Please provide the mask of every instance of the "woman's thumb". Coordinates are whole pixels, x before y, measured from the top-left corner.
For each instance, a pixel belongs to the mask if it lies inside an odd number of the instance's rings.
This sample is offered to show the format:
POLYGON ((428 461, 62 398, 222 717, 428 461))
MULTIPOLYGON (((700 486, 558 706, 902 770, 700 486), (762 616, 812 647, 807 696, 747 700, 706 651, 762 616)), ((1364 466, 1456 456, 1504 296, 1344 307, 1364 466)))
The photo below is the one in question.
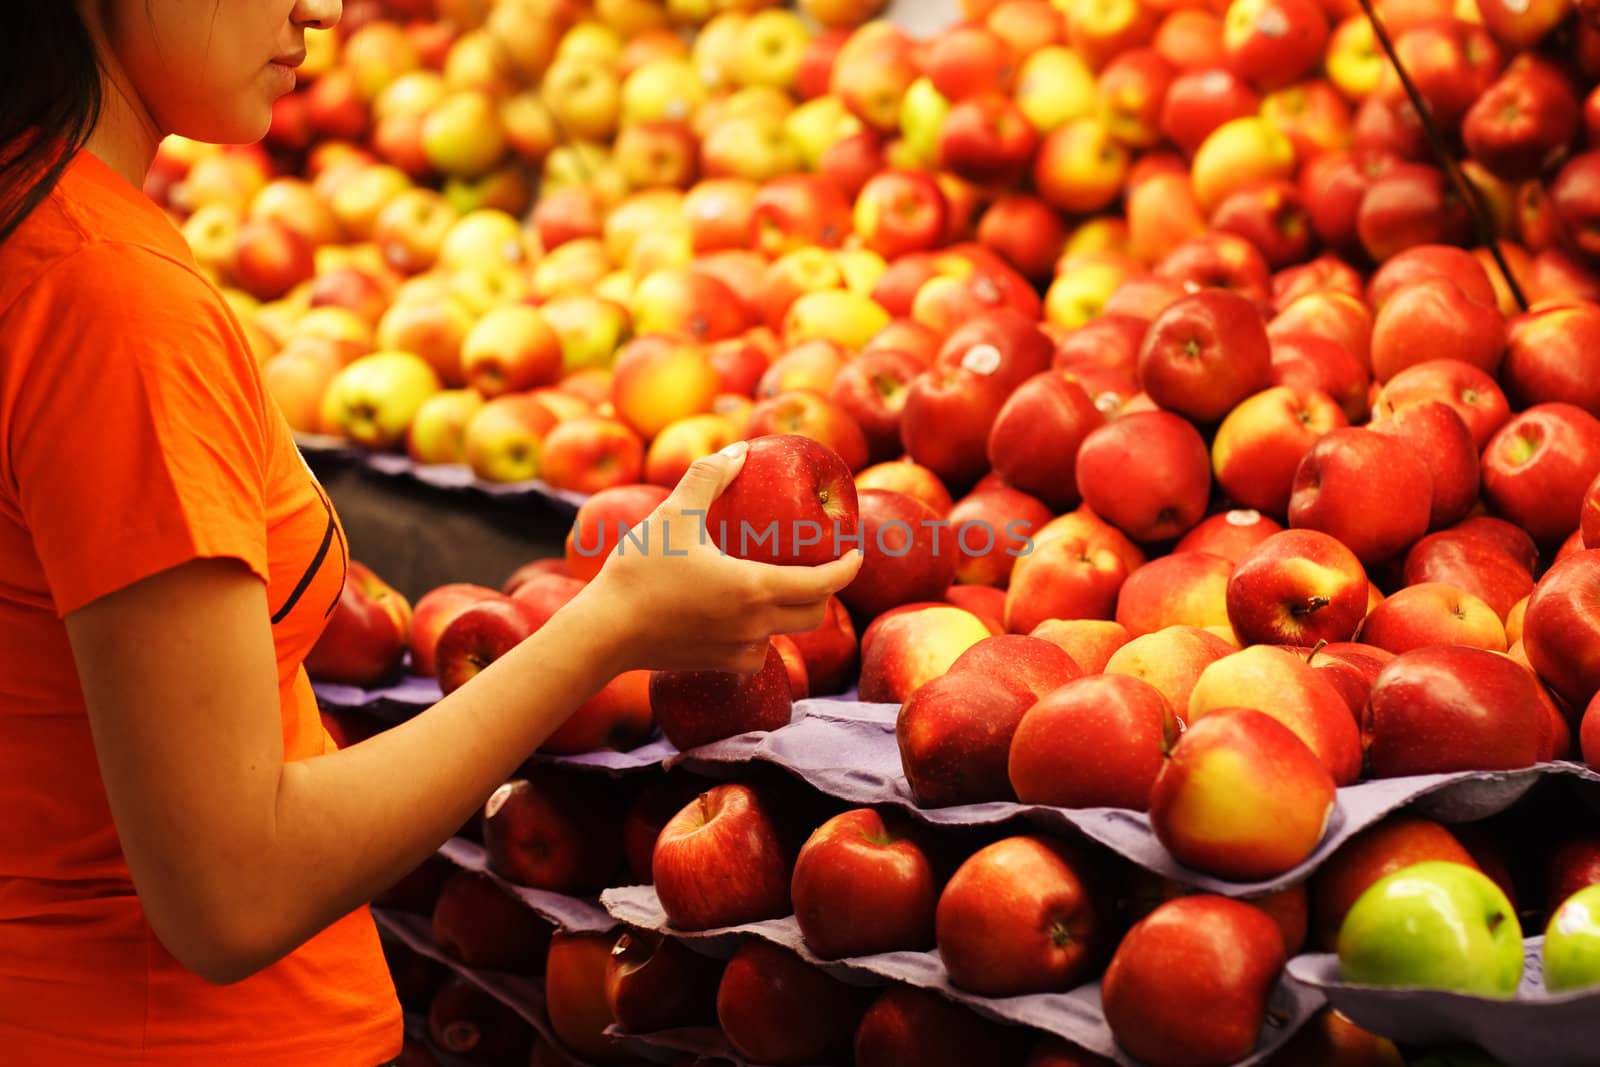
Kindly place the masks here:
POLYGON ((698 459, 691 465, 672 492, 670 503, 676 510, 704 512, 741 471, 748 448, 748 442, 737 441, 716 453, 698 459))

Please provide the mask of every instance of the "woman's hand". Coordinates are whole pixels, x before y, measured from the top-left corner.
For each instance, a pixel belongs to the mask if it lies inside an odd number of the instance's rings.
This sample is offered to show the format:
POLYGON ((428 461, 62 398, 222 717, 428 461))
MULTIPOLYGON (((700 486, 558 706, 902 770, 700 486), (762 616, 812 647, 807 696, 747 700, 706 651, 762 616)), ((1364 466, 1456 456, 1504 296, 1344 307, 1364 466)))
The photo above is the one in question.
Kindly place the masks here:
POLYGON ((738 559, 722 552, 706 531, 704 517, 708 507, 741 470, 747 447, 743 442, 694 463, 667 499, 622 542, 579 598, 592 600, 592 616, 617 619, 621 669, 705 669, 751 673, 761 668, 771 635, 813 630, 823 621, 828 599, 852 580, 861 565, 861 553, 855 549, 834 561, 816 566, 783 566, 738 559))

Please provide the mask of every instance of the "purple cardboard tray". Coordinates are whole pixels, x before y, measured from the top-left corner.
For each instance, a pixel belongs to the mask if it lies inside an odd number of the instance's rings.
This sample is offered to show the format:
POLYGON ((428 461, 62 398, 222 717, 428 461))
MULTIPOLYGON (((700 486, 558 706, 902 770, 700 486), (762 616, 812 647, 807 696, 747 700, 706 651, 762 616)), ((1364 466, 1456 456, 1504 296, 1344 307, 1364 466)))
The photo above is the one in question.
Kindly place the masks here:
POLYGON ((438 850, 439 854, 459 867, 487 875, 509 893, 517 897, 529 908, 560 930, 575 933, 604 933, 616 928, 619 923, 601 906, 592 900, 551 891, 520 886, 505 879, 491 869, 484 849, 472 841, 457 837, 448 841, 438 850))
POLYGON ((1516 996, 1501 999, 1434 990, 1361 986, 1340 982, 1337 957, 1330 954, 1304 955, 1290 962, 1290 977, 1324 995, 1330 1004, 1360 1026, 1404 1043, 1424 1046, 1472 1041, 1508 1067, 1588 1067, 1600 1061, 1600 989, 1553 994, 1543 988, 1541 955, 1543 936, 1524 939, 1525 968, 1516 996))
POLYGON ((780 765, 822 792, 853 804, 898 806, 932 825, 991 826, 1017 819, 1050 830, 1073 829, 1155 873, 1211 892, 1248 897, 1277 891, 1302 881, 1344 841, 1389 813, 1406 806, 1445 823, 1481 819, 1510 807, 1545 776, 1562 775, 1600 784, 1600 775, 1578 764, 1562 761, 1513 771, 1469 772, 1374 780, 1341 789, 1322 842, 1305 862, 1275 878, 1253 882, 1230 882, 1186 868, 1175 861, 1154 834, 1146 814, 1127 809, 1101 808, 1070 809, 999 801, 929 809, 916 806, 903 773, 894 729, 899 705, 802 700, 790 725, 769 733, 742 735, 686 752, 670 761, 690 767, 759 761, 780 765))
MULTIPOLYGON (((900 983, 933 991, 994 1020, 1054 1034, 1073 1044, 1127 1067, 1141 1067, 1117 1046, 1102 1013, 1098 983, 1086 984, 1068 992, 993 998, 968 993, 951 985, 937 951, 901 951, 834 961, 822 961, 807 948, 794 916, 701 932, 681 932, 671 927, 652 886, 635 886, 605 890, 600 900, 614 918, 629 925, 666 933, 709 955, 727 959, 746 937, 758 937, 782 946, 841 981, 868 987, 900 983)), ((1256 1052, 1236 1065, 1242 1067, 1263 1063, 1324 1005, 1322 993, 1284 977, 1273 992, 1268 1020, 1256 1052)))
POLYGON ((653 1058, 664 1051, 674 1054, 674 1058, 690 1055, 735 1067, 753 1067, 733 1050, 722 1030, 713 1026, 684 1027, 644 1034, 636 1034, 622 1031, 614 1024, 606 1028, 605 1033, 613 1037, 623 1049, 647 1058, 653 1058))

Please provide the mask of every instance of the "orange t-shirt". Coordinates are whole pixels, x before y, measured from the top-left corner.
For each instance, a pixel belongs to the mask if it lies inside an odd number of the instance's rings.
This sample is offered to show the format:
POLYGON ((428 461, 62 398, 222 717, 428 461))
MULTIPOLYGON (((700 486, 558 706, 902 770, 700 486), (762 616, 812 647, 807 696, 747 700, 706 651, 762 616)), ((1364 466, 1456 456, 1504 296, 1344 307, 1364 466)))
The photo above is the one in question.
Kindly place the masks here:
POLYGON ((52 194, 0 248, 0 1061, 16 1067, 145 1064, 167 1067, 370 1067, 399 1054, 403 1020, 370 912, 359 908, 271 967, 232 986, 211 985, 179 964, 154 937, 135 894, 109 811, 62 617, 105 594, 195 557, 239 558, 268 584, 286 759, 304 759, 332 750, 302 663, 340 592, 349 555, 333 507, 303 461, 282 418, 262 386, 247 343, 220 293, 198 270, 180 234, 154 204, 93 156, 82 152, 52 194))

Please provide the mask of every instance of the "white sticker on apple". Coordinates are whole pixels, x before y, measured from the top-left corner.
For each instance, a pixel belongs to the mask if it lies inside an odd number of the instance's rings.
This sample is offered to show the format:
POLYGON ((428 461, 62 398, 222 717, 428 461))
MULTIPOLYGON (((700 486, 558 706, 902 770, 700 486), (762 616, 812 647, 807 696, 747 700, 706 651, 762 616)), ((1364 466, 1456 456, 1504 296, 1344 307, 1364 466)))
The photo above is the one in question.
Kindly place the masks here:
POLYGON ((994 345, 983 343, 970 347, 961 360, 961 367, 974 373, 986 376, 991 375, 998 370, 1001 362, 1001 355, 994 345))
POLYGON ((1256 509, 1234 509, 1226 513, 1225 521, 1228 525, 1237 526, 1252 526, 1260 522, 1261 516, 1256 509))
POLYGON ((1289 30, 1288 20, 1284 13, 1278 7, 1268 7, 1261 15, 1257 23, 1257 28, 1265 37, 1277 39, 1286 36, 1289 30))
POLYGON ((486 803, 485 810, 485 817, 492 819, 509 798, 513 790, 512 784, 507 782, 495 790, 486 803))
POLYGON ((1574 935, 1595 925, 1595 921, 1582 901, 1568 901, 1559 911, 1556 918, 1556 928, 1561 934, 1574 935))

